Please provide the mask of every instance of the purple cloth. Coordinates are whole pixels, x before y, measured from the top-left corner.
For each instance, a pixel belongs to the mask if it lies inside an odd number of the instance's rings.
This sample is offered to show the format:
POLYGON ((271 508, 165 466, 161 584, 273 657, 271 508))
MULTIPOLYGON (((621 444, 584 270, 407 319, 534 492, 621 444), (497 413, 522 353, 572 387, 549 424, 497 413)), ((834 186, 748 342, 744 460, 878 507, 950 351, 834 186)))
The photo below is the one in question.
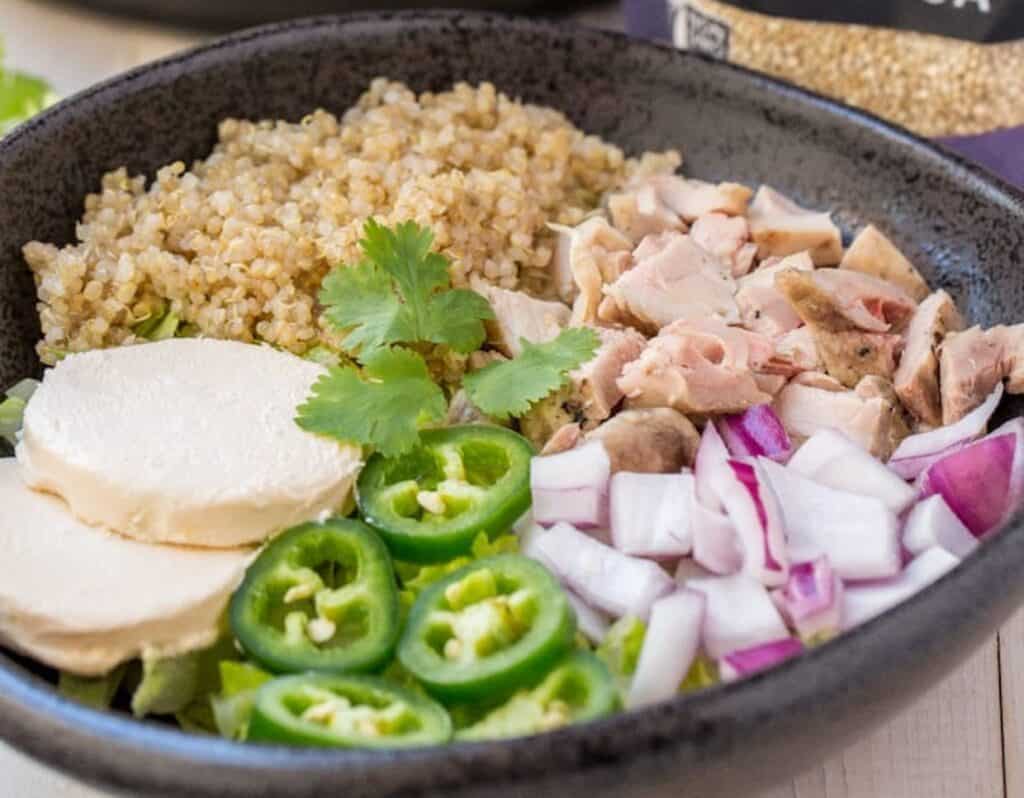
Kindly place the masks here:
MULTIPOLYGON (((1020 187, 1024 189, 1024 126, 973 136, 943 138, 938 140, 944 146, 976 162, 1020 187)), ((627 32, 635 36, 671 42, 671 24, 669 18, 669 0, 624 0, 624 13, 627 32)))

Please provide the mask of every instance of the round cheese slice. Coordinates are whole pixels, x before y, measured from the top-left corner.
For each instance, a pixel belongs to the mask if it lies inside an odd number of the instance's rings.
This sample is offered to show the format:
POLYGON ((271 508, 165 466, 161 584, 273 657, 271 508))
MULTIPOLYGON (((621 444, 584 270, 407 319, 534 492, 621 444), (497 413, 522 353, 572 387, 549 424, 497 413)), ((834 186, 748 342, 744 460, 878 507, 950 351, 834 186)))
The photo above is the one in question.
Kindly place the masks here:
POLYGON ((258 542, 291 526, 338 510, 347 498, 361 461, 361 450, 302 430, 294 421, 297 409, 324 368, 314 363, 268 347, 221 340, 186 338, 69 355, 48 372, 26 408, 18 454, 28 486, 61 495, 78 518, 141 540, 228 548, 258 542))
POLYGON ((13 457, 0 459, 0 641, 55 668, 86 676, 103 675, 118 664, 148 652, 166 657, 209 646, 219 636, 223 612, 254 554, 251 549, 215 550, 143 543, 79 522, 60 499, 27 488, 13 457))

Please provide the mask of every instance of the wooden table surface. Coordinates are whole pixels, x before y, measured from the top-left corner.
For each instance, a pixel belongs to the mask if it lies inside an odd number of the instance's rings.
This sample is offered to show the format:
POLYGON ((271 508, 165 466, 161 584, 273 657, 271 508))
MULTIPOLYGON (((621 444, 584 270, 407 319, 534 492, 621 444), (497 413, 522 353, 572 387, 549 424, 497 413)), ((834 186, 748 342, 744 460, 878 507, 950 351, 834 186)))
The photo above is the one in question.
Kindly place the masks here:
MULTIPOLYGON (((747 798, 1024 798, 1024 611, 961 668, 909 710, 840 755, 826 762, 808 763, 808 772, 793 782, 747 798)), ((25 0, 0 0, 0 30, 10 63, 47 77, 61 94, 67 94, 124 69, 200 41, 194 33, 161 29, 25 0)), ((0 743, 0 795, 12 798, 104 798, 103 793, 84 787, 31 762, 0 743)), ((608 6, 581 14, 585 22, 612 27, 622 25, 616 8, 608 6)))

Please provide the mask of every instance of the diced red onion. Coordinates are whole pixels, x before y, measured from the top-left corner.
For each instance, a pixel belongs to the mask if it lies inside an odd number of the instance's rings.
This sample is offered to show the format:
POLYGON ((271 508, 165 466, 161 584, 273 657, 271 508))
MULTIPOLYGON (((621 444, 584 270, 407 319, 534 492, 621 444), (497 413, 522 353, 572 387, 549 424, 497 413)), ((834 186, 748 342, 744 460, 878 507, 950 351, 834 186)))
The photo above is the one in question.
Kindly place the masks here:
POLYGON ((612 476, 610 492, 610 511, 612 543, 625 554, 660 558, 686 556, 692 548, 692 531, 691 518, 694 499, 694 476, 688 473, 672 474, 658 474, 619 472, 612 476))
POLYGON ((903 529, 903 545, 911 554, 916 555, 934 546, 939 546, 955 556, 962 559, 975 549, 979 541, 952 511, 941 495, 935 494, 916 504, 908 515, 903 529))
POLYGON ((777 497, 783 513, 788 534, 787 548, 792 561, 808 561, 826 554, 833 570, 843 579, 856 580, 884 578, 896 575, 901 567, 899 524, 897 516, 877 499, 834 489, 795 473, 792 469, 762 458, 760 463, 777 497))
POLYGON ((938 579, 958 564, 959 559, 940 547, 933 547, 916 556, 897 577, 869 584, 846 585, 843 598, 842 626, 844 630, 850 629, 879 615, 909 598, 938 579))
POLYGON ((920 488, 923 496, 941 495, 954 513, 976 537, 982 537, 997 527, 1006 514, 1009 506, 1010 480, 1017 440, 1013 433, 1005 433, 989 436, 946 455, 932 465, 921 476, 920 488))
POLYGON ((634 615, 645 620, 654 601, 677 588, 674 581, 656 562, 628 556, 596 540, 565 523, 560 523, 536 536, 531 542, 533 555, 555 573, 558 578, 588 604, 613 616, 634 615))
POLYGON ((630 707, 642 706, 669 699, 678 693, 679 688, 696 656, 700 645, 706 600, 704 595, 696 591, 683 589, 657 600, 652 606, 642 647, 630 688, 627 703, 630 707))
POLYGON ((791 453, 792 445, 789 437, 779 418, 769 403, 751 407, 739 414, 720 416, 717 426, 723 440, 731 454, 738 457, 755 457, 764 456, 779 462, 785 462, 791 453))
POLYGON ((838 490, 877 498, 896 514, 902 513, 915 500, 915 490, 891 470, 847 437, 832 429, 823 429, 814 433, 797 451, 790 460, 788 466, 796 473, 838 490))
POLYGON ((894 452, 888 464, 891 469, 905 479, 914 479, 931 464, 983 435, 990 419, 1003 395, 1003 386, 1000 381, 983 403, 954 424, 946 425, 930 431, 909 436, 902 441, 894 452))
POLYGON ((715 574, 702 566, 693 559, 686 556, 678 561, 674 574, 674 579, 679 586, 685 586, 688 580, 714 577, 715 574))
POLYGON ((765 587, 745 574, 738 574, 733 576, 688 580, 687 587, 704 594, 707 600, 703 632, 703 646, 708 655, 715 659, 719 659, 727 654, 786 637, 788 632, 784 622, 765 587))
POLYGON ((717 430, 715 424, 709 421, 704 428, 695 458, 696 493, 698 502, 709 510, 717 511, 723 508, 712 483, 712 478, 715 470, 725 464, 729 457, 729 452, 717 430))
POLYGON ((789 579, 784 587, 774 592, 773 597, 783 616, 794 630, 805 639, 823 632, 834 632, 839 630, 842 605, 843 582, 831 568, 827 555, 812 561, 795 564, 791 566, 789 579))
POLYGON ((802 653, 804 649, 803 644, 798 639, 787 637, 740 651, 733 652, 721 658, 719 662, 719 671, 723 680, 729 682, 751 675, 777 665, 802 653))
POLYGON ((610 626, 610 622, 607 616, 592 607, 570 590, 566 590, 566 595, 576 615, 578 629, 591 643, 598 644, 603 640, 610 626))
POLYGON ((607 494, 611 468, 607 451, 601 441, 594 441, 580 447, 554 455, 534 458, 531 462, 531 489, 533 501, 533 514, 536 522, 546 526, 560 522, 565 522, 581 527, 598 527, 607 524, 607 494))
POLYGON ((738 534, 743 553, 743 572, 770 586, 782 585, 786 580, 789 569, 782 512, 775 494, 756 461, 752 459, 729 459, 725 468, 716 469, 713 476, 713 484, 730 520, 738 534))

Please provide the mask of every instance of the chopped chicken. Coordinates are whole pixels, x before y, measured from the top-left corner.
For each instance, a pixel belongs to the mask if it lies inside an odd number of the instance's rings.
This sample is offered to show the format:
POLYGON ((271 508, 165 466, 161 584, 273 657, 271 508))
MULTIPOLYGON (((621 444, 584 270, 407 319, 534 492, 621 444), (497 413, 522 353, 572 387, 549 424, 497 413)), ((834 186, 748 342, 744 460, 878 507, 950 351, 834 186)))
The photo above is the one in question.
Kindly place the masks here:
POLYGON ((904 340, 896 333, 903 329, 916 308, 915 301, 899 287, 878 278, 849 270, 820 269, 812 272, 792 270, 783 271, 776 276, 775 285, 813 332, 818 353, 828 372, 849 387, 853 387, 863 376, 876 375, 891 378, 904 340))
POLYGON ((745 327, 773 338, 784 334, 801 326, 803 322, 787 298, 775 286, 775 277, 784 270, 812 271, 814 266, 808 253, 804 252, 779 259, 774 258, 764 261, 757 270, 739 279, 736 300, 745 327))
POLYGON ((579 423, 573 422, 564 425, 554 432, 550 439, 545 443, 540 453, 543 456, 556 454, 573 449, 583 440, 583 434, 579 423))
POLYGON ((828 213, 812 211, 802 207, 768 186, 762 186, 756 194, 747 214, 752 238, 757 245, 760 257, 785 256, 808 250, 815 266, 829 266, 839 264, 843 254, 841 234, 828 213))
POLYGON ((823 427, 837 429, 878 457, 887 458, 893 447, 893 427, 895 414, 901 412, 896 404, 882 394, 875 383, 859 391, 845 389, 828 375, 807 373, 791 381, 776 397, 774 406, 784 427, 797 445, 823 427))
POLYGON ((627 365, 618 383, 626 395, 631 407, 671 407, 688 414, 734 413, 771 400, 771 396, 760 389, 754 376, 771 358, 774 349, 768 338, 710 319, 694 321, 679 321, 667 326, 649 343, 639 358, 627 365))
POLYGON ((757 252, 757 245, 750 242, 749 229, 746 219, 740 216, 731 217, 716 212, 700 216, 691 227, 690 234, 697 244, 730 266, 732 277, 741 277, 750 271, 757 252))
POLYGON ((726 265, 695 243, 689 235, 669 234, 646 240, 637 248, 636 264, 614 283, 605 287, 606 298, 601 305, 599 315, 605 321, 631 324, 653 334, 672 321, 716 317, 728 323, 738 323, 740 319, 734 296, 735 285, 726 265))
POLYGON ((767 368, 774 373, 788 374, 792 375, 804 372, 817 372, 823 367, 818 351, 814 334, 810 327, 805 325, 777 337, 774 340, 775 351, 771 362, 767 368))
POLYGON ((928 285, 914 266, 892 242, 873 225, 869 225, 859 233, 843 256, 840 267, 875 276, 899 286, 916 301, 922 301, 929 293, 928 285))
POLYGON ((490 350, 477 350, 469 355, 467 361, 467 371, 476 371, 481 369, 494 362, 504 361, 508 359, 506 356, 498 352, 490 350))
POLYGON ((942 404, 939 386, 939 363, 936 351, 947 333, 962 330, 963 321, 952 299, 946 291, 939 290, 929 296, 920 304, 911 320, 907 333, 907 343, 894 377, 895 390, 905 406, 918 418, 929 425, 936 426, 942 424, 942 404))
POLYGON ((646 473, 675 473, 685 467, 692 467, 701 436, 690 420, 674 409, 659 407, 623 411, 606 421, 586 436, 587 440, 602 440, 610 458, 612 472, 624 471, 646 473))
POLYGON ((774 396, 778 394, 787 383, 788 379, 784 374, 764 373, 755 373, 754 378, 757 385, 764 393, 774 396))
POLYGON ((975 326, 967 330, 947 335, 940 348, 940 359, 942 424, 950 424, 957 421, 980 404, 1006 375, 1008 370, 1004 350, 1004 335, 998 327, 987 331, 975 326))
POLYGON ((687 179, 677 175, 661 175, 650 178, 650 182, 655 186, 661 202, 688 223, 708 214, 718 213, 730 216, 743 216, 747 211, 748 204, 753 192, 747 186, 728 182, 715 184, 695 179, 687 179))
POLYGON ((520 425, 522 433, 541 448, 564 426, 576 423, 584 430, 592 429, 609 416, 624 395, 617 382, 627 364, 639 357, 647 341, 640 333, 630 329, 595 328, 601 339, 601 345, 593 358, 584 365, 570 373, 570 384, 561 390, 534 404, 526 415, 521 418, 520 425))
MULTIPOLYGON (((597 320, 597 310, 603 296, 602 291, 605 284, 613 283, 632 266, 632 241, 610 225, 604 217, 591 217, 574 228, 557 225, 549 225, 560 235, 560 244, 567 236, 569 241, 564 254, 560 249, 559 257, 565 256, 568 260, 569 276, 572 282, 572 289, 568 292, 574 299, 571 324, 576 326, 597 320)), ((563 279, 560 267, 556 272, 558 282, 563 279)), ((560 295, 565 296, 565 292, 560 289, 560 295)))
POLYGON ((882 450, 886 459, 902 440, 911 433, 911 419, 895 390, 893 383, 887 379, 873 375, 869 375, 861 379, 854 389, 855 394, 865 400, 880 399, 884 402, 889 415, 888 424, 888 443, 883 442, 882 450))
POLYGON ((608 201, 608 211, 615 227, 636 242, 648 235, 670 231, 683 232, 688 228, 678 214, 663 203, 652 178, 637 186, 609 196, 608 201))
POLYGON ((516 358, 522 351, 522 338, 534 344, 553 340, 570 320, 571 310, 561 303, 534 298, 522 292, 504 289, 482 283, 474 288, 487 298, 494 312, 495 319, 486 322, 488 341, 506 355, 516 358))
POLYGON ((1012 394, 1024 393, 1024 323, 1010 326, 1001 326, 993 328, 992 332, 999 340, 1003 349, 1003 369, 1007 391, 1012 394))
POLYGON ((452 397, 450 401, 446 421, 447 425, 474 424, 494 424, 493 420, 477 408, 469 399, 464 389, 460 388, 452 397))

